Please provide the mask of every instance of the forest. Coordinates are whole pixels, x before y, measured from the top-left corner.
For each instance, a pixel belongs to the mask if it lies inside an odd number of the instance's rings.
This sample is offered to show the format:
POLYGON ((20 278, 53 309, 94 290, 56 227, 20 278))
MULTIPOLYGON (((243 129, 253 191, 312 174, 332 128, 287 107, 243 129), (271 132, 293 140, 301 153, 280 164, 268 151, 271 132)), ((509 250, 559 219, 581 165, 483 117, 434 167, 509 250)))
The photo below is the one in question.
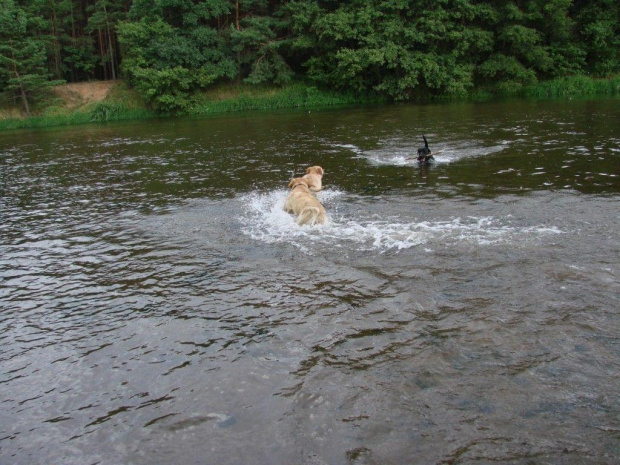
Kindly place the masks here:
POLYGON ((47 88, 62 82, 124 79, 155 110, 168 113, 184 113, 196 94, 221 83, 282 86, 302 80, 320 88, 396 101, 462 97, 479 88, 502 94, 518 93, 523 86, 564 76, 608 77, 620 71, 620 2, 614 0, 247 0, 0 0, 0 94, 3 100, 22 105, 27 115, 32 104, 45 97, 47 88))

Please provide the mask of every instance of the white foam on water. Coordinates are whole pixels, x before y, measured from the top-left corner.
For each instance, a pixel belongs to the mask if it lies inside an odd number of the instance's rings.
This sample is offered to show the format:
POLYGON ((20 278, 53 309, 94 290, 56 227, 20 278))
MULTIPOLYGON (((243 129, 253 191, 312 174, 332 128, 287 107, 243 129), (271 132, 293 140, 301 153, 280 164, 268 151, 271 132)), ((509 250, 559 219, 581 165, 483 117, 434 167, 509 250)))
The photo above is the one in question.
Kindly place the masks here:
MULTIPOLYGON (((397 166, 418 166, 417 157, 417 146, 404 146, 398 147, 388 143, 388 147, 363 152, 359 152, 359 156, 366 159, 372 164, 382 166, 382 165, 397 166)), ((440 144, 432 146, 434 162, 436 165, 453 163, 463 159, 482 156, 502 151, 506 148, 506 144, 489 147, 464 146, 449 146, 440 144)))
MULTIPOLYGON (((381 148, 370 150, 365 150, 353 144, 328 143, 334 148, 347 150, 351 152, 358 158, 366 159, 369 163, 379 166, 418 166, 417 157, 417 150, 421 144, 416 142, 393 139, 384 140, 381 148)), ((476 146, 465 142, 431 144, 435 164, 448 164, 467 158, 483 156, 502 151, 511 144, 511 140, 499 141, 498 145, 487 147, 476 146)))
POLYGON ((382 149, 380 150, 375 150, 360 154, 362 158, 367 159, 370 163, 375 165, 404 166, 417 165, 417 159, 411 152, 401 149, 389 149, 391 150, 382 149))
POLYGON ((352 151, 354 153, 358 154, 362 153, 362 149, 357 146, 353 144, 329 144, 333 147, 335 147, 345 149, 352 151))
POLYGON ((142 138, 120 137, 118 138, 113 138, 103 142, 98 142, 98 146, 105 147, 123 146, 138 145, 157 145, 167 143, 174 143, 179 141, 186 140, 186 138, 177 138, 172 141, 164 137, 154 138, 142 138))
POLYGON ((247 194, 241 199, 245 207, 242 220, 242 232, 253 239, 268 243, 288 243, 307 253, 312 253, 313 245, 319 243, 337 248, 351 248, 362 251, 375 251, 381 253, 388 251, 397 251, 423 245, 427 246, 424 250, 428 252, 433 250, 427 247, 448 246, 464 242, 480 245, 489 245, 508 242, 515 243, 533 237, 563 233, 558 228, 542 226, 521 227, 510 224, 510 219, 499 219, 492 217, 479 217, 452 218, 447 220, 422 221, 418 219, 402 223, 398 218, 383 218, 375 213, 367 218, 351 218, 338 214, 337 203, 345 201, 345 194, 339 191, 327 190, 319 192, 318 196, 328 211, 328 221, 325 225, 309 226, 298 226, 294 217, 283 210, 284 203, 289 191, 277 190, 272 192, 247 194))

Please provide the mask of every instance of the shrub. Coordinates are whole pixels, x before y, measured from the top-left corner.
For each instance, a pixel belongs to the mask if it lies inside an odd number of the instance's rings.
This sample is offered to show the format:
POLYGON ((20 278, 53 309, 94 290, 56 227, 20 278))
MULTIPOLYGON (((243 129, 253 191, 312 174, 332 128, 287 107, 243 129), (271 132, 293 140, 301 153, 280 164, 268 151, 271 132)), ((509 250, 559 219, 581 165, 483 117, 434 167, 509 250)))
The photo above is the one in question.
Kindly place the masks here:
POLYGON ((118 119, 128 110, 126 106, 122 103, 118 102, 99 102, 94 108, 91 113, 90 117, 90 121, 95 122, 105 122, 113 120, 118 119))

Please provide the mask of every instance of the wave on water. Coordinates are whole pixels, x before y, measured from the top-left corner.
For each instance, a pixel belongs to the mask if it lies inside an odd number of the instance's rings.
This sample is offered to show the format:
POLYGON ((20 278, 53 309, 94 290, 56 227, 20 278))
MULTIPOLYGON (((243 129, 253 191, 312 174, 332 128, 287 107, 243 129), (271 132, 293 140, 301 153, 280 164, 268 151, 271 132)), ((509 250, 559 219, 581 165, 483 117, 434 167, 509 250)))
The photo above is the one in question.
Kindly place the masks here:
POLYGON ((444 220, 422 221, 415 219, 405 222, 397 221, 401 218, 384 218, 375 213, 367 213, 365 218, 351 218, 340 213, 339 203, 346 202, 346 194, 340 191, 326 190, 318 193, 318 197, 326 207, 329 219, 325 225, 313 226, 298 226, 294 217, 283 210, 284 203, 289 191, 278 190, 270 192, 246 194, 241 200, 245 207, 242 220, 242 232, 253 239, 268 243, 288 243, 309 254, 317 242, 339 248, 351 247, 363 251, 397 251, 418 246, 425 246, 425 250, 430 252, 437 246, 448 246, 465 242, 481 245, 489 245, 508 242, 515 243, 531 237, 563 233, 558 228, 541 226, 515 226, 510 223, 510 218, 500 219, 492 217, 460 217, 444 220))
MULTIPOLYGON (((370 163, 377 165, 402 166, 417 166, 417 147, 385 147, 379 149, 362 152, 360 156, 367 159, 370 163)), ((436 145, 433 149, 434 160, 435 164, 447 164, 469 158, 483 156, 499 152, 505 149, 504 145, 488 147, 465 146, 451 145, 436 145)))
POLYGON ((143 145, 152 145, 169 144, 173 144, 180 141, 187 140, 187 138, 180 137, 172 140, 168 138, 164 137, 141 138, 123 137, 119 137, 117 138, 113 138, 100 142, 98 141, 96 145, 98 147, 111 147, 120 146, 143 145))
MULTIPOLYGON (((417 142, 405 141, 398 139, 389 139, 380 143, 381 147, 373 150, 365 150, 353 144, 330 143, 331 147, 347 150, 354 154, 357 158, 362 158, 375 165, 382 166, 417 166, 417 149, 421 146, 417 142)), ((511 142, 507 141, 500 141, 496 146, 478 146, 470 141, 449 141, 430 145, 433 152, 435 164, 447 164, 469 158, 478 157, 500 152, 506 148, 511 142)))

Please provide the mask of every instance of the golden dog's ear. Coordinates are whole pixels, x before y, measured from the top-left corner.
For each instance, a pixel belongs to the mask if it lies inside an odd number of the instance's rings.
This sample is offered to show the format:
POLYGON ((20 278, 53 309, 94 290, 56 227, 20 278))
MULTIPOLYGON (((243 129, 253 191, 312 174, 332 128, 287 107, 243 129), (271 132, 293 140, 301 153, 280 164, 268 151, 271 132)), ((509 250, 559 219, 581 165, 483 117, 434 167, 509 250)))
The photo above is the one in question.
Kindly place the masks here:
POLYGON ((295 182, 295 178, 293 178, 293 180, 292 178, 288 184, 289 189, 290 188, 292 187, 294 182, 295 182))
POLYGON ((323 176, 324 172, 323 168, 319 166, 316 168, 318 169, 318 173, 322 176, 323 176))

